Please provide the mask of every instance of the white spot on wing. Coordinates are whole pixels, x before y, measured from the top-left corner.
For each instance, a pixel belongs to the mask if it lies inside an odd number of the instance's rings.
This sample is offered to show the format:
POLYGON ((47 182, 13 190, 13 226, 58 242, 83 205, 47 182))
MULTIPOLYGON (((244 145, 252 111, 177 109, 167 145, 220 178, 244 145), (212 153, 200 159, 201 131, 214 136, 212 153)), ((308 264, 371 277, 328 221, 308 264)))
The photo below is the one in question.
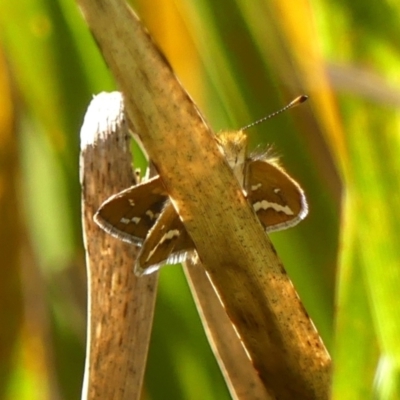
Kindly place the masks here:
POLYGON ((133 207, 135 206, 135 202, 131 199, 128 199, 129 204, 132 208, 133 207))
POLYGON ((180 233, 179 230, 176 229, 168 231, 166 234, 165 233, 160 241, 160 243, 163 243, 164 241, 173 239, 175 237, 179 237, 180 233))
POLYGON ((299 213, 293 216, 287 220, 275 225, 269 225, 265 227, 267 232, 272 232, 281 230, 286 229, 292 227, 296 225, 307 216, 308 212, 308 207, 306 199, 304 193, 301 189, 302 188, 298 188, 300 196, 300 200, 301 206, 299 213))
POLYGON ((155 219, 155 215, 151 210, 147 210, 145 214, 151 219, 149 220, 151 220, 155 219))
POLYGON ((135 224, 137 225, 140 221, 142 219, 138 217, 133 217, 132 219, 131 217, 131 221, 135 224))
POLYGON ((170 230, 164 234, 159 243, 152 251, 150 251, 148 256, 146 260, 146 263, 152 257, 157 250, 159 245, 163 244, 165 241, 170 240, 171 240, 176 237, 179 237, 180 233, 180 231, 176 229, 172 229, 174 230, 170 230))
POLYGON ((290 207, 286 205, 287 206, 283 206, 277 203, 269 202, 266 200, 262 200, 262 201, 254 203, 253 206, 255 212, 257 212, 260 210, 266 210, 270 208, 278 212, 282 212, 286 214, 287 215, 294 215, 294 214, 290 207))
POLYGON ((130 220, 126 218, 121 218, 120 222, 124 224, 129 224, 130 220))
POLYGON ((251 191, 255 191, 262 187, 262 185, 263 184, 259 183, 255 185, 252 185, 251 187, 251 191))

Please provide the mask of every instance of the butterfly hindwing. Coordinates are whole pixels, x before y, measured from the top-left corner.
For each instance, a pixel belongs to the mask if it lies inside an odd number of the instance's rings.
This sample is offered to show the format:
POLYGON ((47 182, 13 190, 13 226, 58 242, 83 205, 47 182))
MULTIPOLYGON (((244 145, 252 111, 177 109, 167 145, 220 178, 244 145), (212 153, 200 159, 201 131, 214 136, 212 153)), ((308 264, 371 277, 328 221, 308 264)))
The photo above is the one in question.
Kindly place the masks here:
POLYGON ((169 199, 159 176, 157 176, 145 182, 131 187, 116 194, 105 201, 94 216, 95 221, 108 233, 117 238, 133 244, 141 245, 145 239, 149 230, 153 226, 160 214, 164 204, 169 199))
POLYGON ((158 269, 159 266, 165 264, 175 264, 184 261, 188 252, 194 249, 194 245, 183 224, 170 201, 168 201, 162 211, 160 216, 148 234, 139 254, 135 267, 135 273, 138 275, 148 274, 158 269))
POLYGON ((299 185, 281 168, 277 165, 262 159, 249 160, 246 170, 245 187, 248 199, 261 222, 267 231, 273 231, 285 229, 297 224, 307 215, 308 209, 305 197, 303 192, 299 185))

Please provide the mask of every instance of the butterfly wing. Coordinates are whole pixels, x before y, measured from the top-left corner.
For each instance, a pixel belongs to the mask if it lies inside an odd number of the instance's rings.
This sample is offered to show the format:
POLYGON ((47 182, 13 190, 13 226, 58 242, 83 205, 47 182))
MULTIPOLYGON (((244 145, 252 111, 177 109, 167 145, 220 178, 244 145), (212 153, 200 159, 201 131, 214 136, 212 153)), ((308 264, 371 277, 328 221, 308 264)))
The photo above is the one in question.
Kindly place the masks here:
POLYGON ((162 211, 160 216, 151 229, 138 256, 135 266, 135 274, 139 276, 152 273, 164 264, 174 264, 182 262, 186 259, 188 252, 194 249, 194 245, 183 224, 170 201, 168 201, 162 211))
POLYGON ((112 196, 104 202, 94 216, 94 220, 100 227, 113 236, 126 242, 141 245, 145 239, 148 232, 154 224, 159 216, 167 199, 167 195, 159 175, 145 182, 131 187, 120 192, 112 196))
POLYGON ((308 208, 304 193, 298 184, 281 168, 277 165, 262 159, 257 160, 253 160, 248 163, 246 172, 245 189, 247 193, 247 197, 262 224, 266 229, 266 231, 275 231, 285 229, 295 225, 307 216, 308 208))

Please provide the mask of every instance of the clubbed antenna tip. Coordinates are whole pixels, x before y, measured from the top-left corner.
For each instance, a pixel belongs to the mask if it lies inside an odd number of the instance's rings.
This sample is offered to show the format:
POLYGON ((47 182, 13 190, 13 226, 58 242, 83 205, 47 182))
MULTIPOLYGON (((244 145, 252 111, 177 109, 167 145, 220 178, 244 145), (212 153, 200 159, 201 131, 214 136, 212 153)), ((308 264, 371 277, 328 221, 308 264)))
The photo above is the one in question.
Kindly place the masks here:
POLYGON ((267 120, 289 109, 297 106, 304 102, 308 99, 308 95, 301 95, 296 98, 287 105, 281 109, 275 112, 252 123, 241 128, 241 130, 246 130, 267 120))

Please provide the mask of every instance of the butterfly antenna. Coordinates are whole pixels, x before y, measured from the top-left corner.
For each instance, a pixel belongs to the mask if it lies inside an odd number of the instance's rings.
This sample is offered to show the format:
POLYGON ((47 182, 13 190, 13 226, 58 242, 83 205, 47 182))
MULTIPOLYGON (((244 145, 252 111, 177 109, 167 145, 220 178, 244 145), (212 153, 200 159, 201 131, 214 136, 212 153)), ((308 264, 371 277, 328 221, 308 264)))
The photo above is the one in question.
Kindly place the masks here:
POLYGON ((304 102, 308 99, 308 95, 301 95, 296 98, 291 102, 287 105, 281 109, 267 116, 260 119, 241 128, 240 130, 246 130, 267 120, 287 110, 297 106, 304 102))

